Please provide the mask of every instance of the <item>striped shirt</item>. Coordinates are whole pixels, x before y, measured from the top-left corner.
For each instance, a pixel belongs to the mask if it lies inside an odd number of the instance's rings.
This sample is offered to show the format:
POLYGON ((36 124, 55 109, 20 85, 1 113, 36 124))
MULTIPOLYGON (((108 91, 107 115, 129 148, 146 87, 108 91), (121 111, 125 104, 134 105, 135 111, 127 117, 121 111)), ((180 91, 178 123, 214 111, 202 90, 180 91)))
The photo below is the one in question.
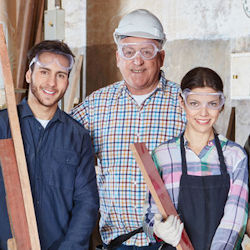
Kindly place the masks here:
MULTIPOLYGON (((98 162, 97 171, 97 178, 100 200, 100 211, 101 215, 100 224, 100 232, 104 243, 108 244, 112 239, 136 229, 142 225, 143 211, 143 206, 146 194, 146 185, 130 150, 130 144, 137 142, 146 142, 148 149, 152 150, 163 142, 175 136, 178 136, 183 129, 185 122, 185 116, 179 105, 178 100, 179 86, 176 84, 165 79, 163 73, 155 91, 139 106, 133 98, 126 86, 124 81, 117 82, 94 92, 81 104, 72 111, 73 117, 85 126, 90 132, 98 162)), ((140 233, 125 242, 128 245, 145 246, 149 244, 150 240, 145 233, 140 233)))
MULTIPOLYGON (((248 207, 248 166, 247 157, 244 150, 237 144, 228 140, 220 134, 219 137, 228 173, 230 176, 230 187, 226 204, 224 210, 224 214, 217 229, 213 238, 211 248, 212 250, 229 249, 236 249, 241 243, 245 231, 247 219, 248 207)), ((182 173, 180 146, 180 138, 176 137, 161 145, 152 152, 152 157, 161 175, 166 188, 175 207, 178 207, 179 186, 182 173)), ((198 156, 187 146, 187 141, 185 140, 184 144, 186 152, 187 166, 188 175, 202 176, 215 175, 220 175, 220 165, 217 151, 214 140, 210 141, 207 146, 205 146, 198 156)), ((144 226, 145 230, 151 239, 153 239, 153 215, 158 212, 157 208, 150 194, 149 194, 144 206, 145 215, 144 220, 144 226)))

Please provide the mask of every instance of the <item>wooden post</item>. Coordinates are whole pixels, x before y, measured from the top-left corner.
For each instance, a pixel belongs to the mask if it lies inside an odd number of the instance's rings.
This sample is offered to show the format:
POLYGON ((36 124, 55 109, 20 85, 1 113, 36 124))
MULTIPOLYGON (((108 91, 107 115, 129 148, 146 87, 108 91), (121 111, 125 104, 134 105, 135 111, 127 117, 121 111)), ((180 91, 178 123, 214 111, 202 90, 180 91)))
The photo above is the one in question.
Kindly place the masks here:
MULTIPOLYGON (((19 5, 17 23, 17 27, 16 29, 20 31, 18 32, 17 33, 17 39, 18 43, 17 50, 17 59, 16 80, 17 82, 16 87, 19 88, 23 88, 24 79, 27 59, 26 53, 27 55, 30 39, 26 38, 31 36, 31 29, 33 21, 33 17, 32 19, 34 9, 35 1, 33 0, 27 0, 25 1, 19 1, 19 5)), ((19 103, 21 99, 21 94, 17 94, 17 102, 19 103)))
POLYGON ((0 24, 0 59, 4 81, 5 89, 6 101, 11 131, 12 136, 14 145, 15 153, 20 181, 23 199, 24 201, 25 212, 27 219, 29 236, 31 243, 31 250, 39 250, 40 246, 37 227, 31 191, 26 161, 22 139, 20 126, 17 111, 15 96, 14 91, 14 87, 8 55, 6 43, 4 36, 3 30, 3 26, 0 24))
POLYGON ((79 81, 82 65, 83 60, 83 56, 81 54, 79 57, 78 55, 75 65, 75 69, 73 73, 74 74, 72 79, 70 89, 70 93, 67 106, 65 109, 65 112, 68 113, 69 113, 72 108, 73 108, 74 100, 76 93, 77 84, 79 81))
POLYGON ((229 122, 226 135, 226 138, 230 140, 235 141, 235 107, 232 107, 231 110, 230 119, 229 117, 229 122))
MULTIPOLYGON (((144 143, 135 143, 130 145, 131 149, 133 153, 137 163, 139 166, 145 181, 150 192, 159 210, 163 217, 163 218, 167 218, 168 215, 173 215, 178 216, 177 212, 166 189, 164 184, 150 155, 144 143)), ((183 230, 180 242, 176 248, 179 250, 194 250, 191 242, 184 228, 183 230)))

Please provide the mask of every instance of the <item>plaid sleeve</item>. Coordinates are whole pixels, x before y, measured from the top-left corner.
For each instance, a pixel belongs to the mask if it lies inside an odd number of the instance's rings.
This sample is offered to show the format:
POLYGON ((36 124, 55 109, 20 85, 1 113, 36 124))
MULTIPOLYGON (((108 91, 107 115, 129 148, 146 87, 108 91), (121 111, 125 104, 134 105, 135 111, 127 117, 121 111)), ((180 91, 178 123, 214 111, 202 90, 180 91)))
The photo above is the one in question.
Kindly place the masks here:
POLYGON ((87 97, 84 102, 80 104, 71 110, 69 114, 76 120, 83 125, 88 130, 90 130, 89 121, 90 121, 89 114, 89 106, 90 104, 89 97, 87 97))
POLYGON ((238 164, 232 174, 229 193, 227 201, 225 207, 224 211, 224 215, 217 229, 212 242, 211 250, 220 249, 239 249, 238 247, 240 246, 245 232, 248 212, 248 175, 247 158, 246 155, 243 159, 238 162, 238 164))

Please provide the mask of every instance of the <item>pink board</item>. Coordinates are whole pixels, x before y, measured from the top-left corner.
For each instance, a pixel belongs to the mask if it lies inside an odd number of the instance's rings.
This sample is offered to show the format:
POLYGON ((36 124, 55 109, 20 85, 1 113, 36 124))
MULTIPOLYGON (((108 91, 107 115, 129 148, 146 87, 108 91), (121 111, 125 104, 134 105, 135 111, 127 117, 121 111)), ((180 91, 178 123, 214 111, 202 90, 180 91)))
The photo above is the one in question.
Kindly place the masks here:
MULTIPOLYGON (((149 153, 146 147, 145 143, 135 143, 131 145, 131 149, 143 175, 145 181, 154 199, 161 214, 165 219, 169 215, 177 215, 177 212, 165 187, 165 186, 149 153)), ((184 228, 182 235, 179 245, 176 248, 179 250, 192 250, 194 249, 188 236, 184 228)))

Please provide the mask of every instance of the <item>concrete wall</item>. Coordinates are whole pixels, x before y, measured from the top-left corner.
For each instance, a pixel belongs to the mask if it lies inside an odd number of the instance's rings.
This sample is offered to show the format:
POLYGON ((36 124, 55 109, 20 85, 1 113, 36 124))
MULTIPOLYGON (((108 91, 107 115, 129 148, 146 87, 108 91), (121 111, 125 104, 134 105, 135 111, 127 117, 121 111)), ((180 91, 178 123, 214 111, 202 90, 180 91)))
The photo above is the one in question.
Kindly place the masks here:
POLYGON ((166 50, 166 59, 163 68, 168 79, 179 82, 184 74, 193 67, 198 66, 205 66, 210 67, 218 72, 224 81, 225 88, 225 92, 227 99, 226 106, 217 124, 217 128, 219 132, 226 134, 232 104, 236 107, 236 141, 243 145, 249 133, 248 125, 250 124, 250 118, 248 107, 250 101, 235 101, 231 104, 230 95, 230 82, 231 78, 230 69, 230 57, 231 53, 240 52, 250 52, 250 19, 244 12, 243 5, 246 1, 233 0, 229 1, 219 1, 215 0, 205 1, 181 0, 115 0, 75 0, 73 5, 70 0, 62 0, 63 6, 66 12, 66 41, 71 47, 79 49, 85 56, 85 62, 86 72, 84 76, 87 94, 122 78, 116 66, 115 53, 116 47, 114 43, 112 34, 122 16, 127 13, 137 8, 144 8, 148 9, 157 15, 162 22, 166 31, 168 40, 164 49, 166 50), (241 119, 241 114, 245 114, 244 119, 241 119))
MULTIPOLYGON (((179 82, 184 74, 193 67, 198 66, 205 66, 210 67, 218 72, 222 78, 224 82, 227 99, 226 106, 217 124, 217 130, 225 135, 227 130, 229 117, 231 111, 230 88, 230 55, 234 52, 246 52, 250 50, 249 42, 250 36, 250 20, 244 12, 242 2, 237 0, 225 1, 212 0, 208 1, 176 0, 139 0, 135 1, 131 0, 117 1, 109 0, 105 1, 97 0, 89 0, 87 3, 87 71, 86 75, 87 89, 87 95, 94 90, 120 79, 120 75, 117 69, 115 61, 115 46, 113 40, 112 34, 119 21, 120 17, 134 9, 139 8, 144 8, 148 9, 157 15, 162 22, 166 31, 168 40, 165 47, 166 53, 166 60, 163 68, 166 73, 167 78, 179 82)), ((236 108, 236 118, 237 122, 236 131, 236 141, 243 145, 250 130, 242 129, 242 119, 240 119, 240 113, 248 114, 248 110, 243 111, 244 107, 249 105, 241 105, 241 101, 235 102, 236 108)))

